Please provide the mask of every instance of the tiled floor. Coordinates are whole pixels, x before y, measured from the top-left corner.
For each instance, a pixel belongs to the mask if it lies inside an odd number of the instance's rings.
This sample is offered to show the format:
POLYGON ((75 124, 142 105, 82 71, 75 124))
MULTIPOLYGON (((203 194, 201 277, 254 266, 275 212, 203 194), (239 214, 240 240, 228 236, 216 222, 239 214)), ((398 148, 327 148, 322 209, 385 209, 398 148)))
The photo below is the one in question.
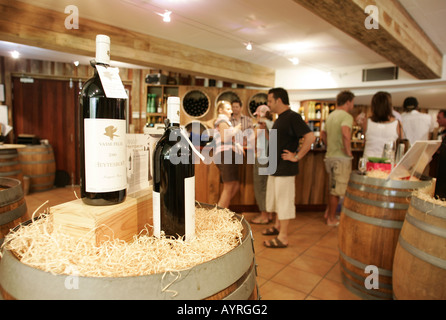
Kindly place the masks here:
MULTIPOLYGON (((263 240, 270 238, 260 234, 266 226, 251 225, 253 231, 256 260, 258 267, 258 282, 261 298, 265 300, 303 300, 307 299, 334 300, 359 300, 359 298, 346 289, 342 283, 339 265, 339 256, 337 246, 337 227, 328 227, 325 223, 322 212, 299 212, 290 225, 290 243, 287 249, 268 249, 263 246, 263 240)), ((45 206, 52 206, 76 199, 75 190, 79 195, 79 188, 66 187, 44 192, 30 194, 26 196, 29 215, 37 208, 48 200, 50 202, 45 206)), ((245 213, 245 218, 249 221, 256 216, 256 213, 245 213)))

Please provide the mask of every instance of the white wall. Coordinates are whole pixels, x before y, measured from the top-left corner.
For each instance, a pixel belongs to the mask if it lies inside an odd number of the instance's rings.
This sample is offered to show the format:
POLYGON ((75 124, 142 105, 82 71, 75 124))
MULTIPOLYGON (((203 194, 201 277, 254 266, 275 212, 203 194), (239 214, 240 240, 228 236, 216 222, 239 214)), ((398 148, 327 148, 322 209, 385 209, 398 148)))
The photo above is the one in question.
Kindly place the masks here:
MULTIPOLYGON (((418 80, 403 70, 399 68, 399 79, 387 81, 362 82, 362 70, 366 68, 376 68, 393 66, 389 63, 383 64, 360 66, 355 66, 329 72, 304 65, 277 70, 275 86, 286 88, 290 95, 291 104, 298 104, 301 100, 316 99, 334 99, 339 91, 346 89, 352 90, 357 97, 355 103, 362 104, 369 104, 372 96, 378 91, 387 91, 392 94, 393 100, 395 106, 401 106, 405 98, 410 95, 416 96, 420 103, 421 107, 437 109, 446 109, 446 63, 443 64, 443 75, 441 79, 433 80, 418 80)), ((443 61, 446 61, 445 56, 443 61)))

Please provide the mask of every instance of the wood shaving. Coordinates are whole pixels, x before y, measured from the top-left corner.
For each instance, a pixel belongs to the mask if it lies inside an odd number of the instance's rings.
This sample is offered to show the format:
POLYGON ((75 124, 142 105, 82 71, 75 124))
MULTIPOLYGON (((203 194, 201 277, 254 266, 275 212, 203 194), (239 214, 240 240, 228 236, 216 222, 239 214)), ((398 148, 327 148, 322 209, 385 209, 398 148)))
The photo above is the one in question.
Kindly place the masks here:
POLYGON ((149 230, 152 226, 147 226, 139 235, 135 235, 132 242, 127 242, 117 239, 102 242, 100 246, 96 246, 86 239, 76 240, 70 236, 54 228, 51 213, 42 213, 41 218, 26 226, 19 227, 17 231, 8 234, 2 247, 5 250, 11 250, 22 263, 55 274, 72 274, 74 270, 79 276, 92 277, 123 277, 147 275, 181 271, 222 256, 240 244, 242 240, 243 225, 240 220, 234 217, 234 213, 226 209, 214 209, 196 208, 196 239, 186 242, 181 239, 171 239, 162 235, 160 239, 149 235, 149 230))

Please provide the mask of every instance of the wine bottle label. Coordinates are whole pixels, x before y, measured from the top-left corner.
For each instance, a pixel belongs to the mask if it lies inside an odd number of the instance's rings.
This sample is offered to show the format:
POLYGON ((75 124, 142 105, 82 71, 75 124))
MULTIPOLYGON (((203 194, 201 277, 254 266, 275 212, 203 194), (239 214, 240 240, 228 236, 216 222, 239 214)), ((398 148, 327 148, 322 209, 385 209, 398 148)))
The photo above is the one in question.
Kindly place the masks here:
POLYGON ((185 191, 184 197, 185 201, 185 241, 192 241, 195 237, 195 176, 184 179, 185 187, 184 189, 185 191))
POLYGON ((152 197, 153 217, 153 235, 158 238, 160 237, 161 227, 161 219, 160 198, 160 193, 158 192, 153 191, 152 193, 152 197))
MULTIPOLYGON (((185 210, 185 241, 192 241, 195 237, 195 176, 184 179, 184 186, 185 194, 184 192, 185 210)), ((159 238, 161 233, 161 200, 159 192, 153 191, 152 194, 153 221, 153 235, 159 238)))
POLYGON ((84 119, 85 151, 85 184, 87 192, 111 192, 126 189, 127 185, 126 166, 126 121, 118 119, 84 119))

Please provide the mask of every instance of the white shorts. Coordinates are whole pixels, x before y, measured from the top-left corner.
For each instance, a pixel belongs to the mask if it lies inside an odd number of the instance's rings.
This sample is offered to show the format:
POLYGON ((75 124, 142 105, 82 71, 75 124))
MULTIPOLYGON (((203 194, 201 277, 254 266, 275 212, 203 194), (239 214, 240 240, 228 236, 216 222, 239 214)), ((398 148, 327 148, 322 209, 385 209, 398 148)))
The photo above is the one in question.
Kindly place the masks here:
POLYGON ((269 176, 268 178, 266 196, 266 208, 268 212, 276 212, 278 216, 279 220, 288 220, 296 218, 295 195, 295 176, 287 176, 283 177, 279 176, 269 176))

